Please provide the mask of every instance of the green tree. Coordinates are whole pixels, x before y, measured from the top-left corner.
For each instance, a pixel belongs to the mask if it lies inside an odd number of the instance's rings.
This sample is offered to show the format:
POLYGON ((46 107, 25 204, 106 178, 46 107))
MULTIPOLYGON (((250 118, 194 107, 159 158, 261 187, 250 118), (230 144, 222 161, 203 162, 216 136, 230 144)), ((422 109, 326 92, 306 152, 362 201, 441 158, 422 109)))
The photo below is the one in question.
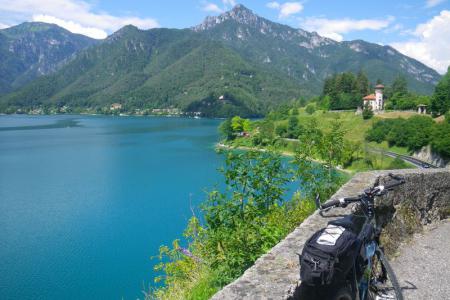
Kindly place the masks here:
POLYGON ((450 66, 445 74, 437 85, 431 101, 431 110, 433 115, 437 116, 445 114, 450 108, 450 66))
POLYGON ((447 159, 450 159, 450 122, 446 121, 436 125, 433 132, 431 145, 434 151, 435 151, 447 159))
POLYGON ((229 118, 228 118, 220 124, 219 128, 219 132, 223 138, 227 139, 225 140, 230 140, 234 139, 235 135, 234 136, 234 131, 231 125, 232 123, 231 119, 229 118))
POLYGON ((368 104, 367 102, 364 106, 364 108, 362 114, 363 119, 368 119, 372 118, 374 114, 371 108, 368 104))
POLYGON ((273 121, 265 119, 257 124, 256 127, 256 134, 254 134, 254 138, 253 143, 256 145, 260 145, 264 146, 272 144, 274 139, 275 130, 275 126, 273 122, 273 121))
POLYGON ((244 130, 243 127, 243 119, 241 118, 242 117, 236 116, 231 119, 231 127, 234 133, 235 132, 242 132, 244 130))
POLYGON ((310 114, 311 115, 315 112, 316 108, 316 106, 312 103, 311 103, 307 105, 305 109, 306 113, 310 114))
POLYGON ((286 137, 288 132, 288 128, 286 124, 282 123, 284 124, 280 124, 276 127, 275 131, 276 135, 282 137, 286 137))
POLYGON ((216 190, 211 192, 203 208, 206 227, 209 233, 205 246, 207 250, 205 254, 212 266, 217 269, 221 276, 220 280, 226 283, 240 275, 243 271, 253 264, 257 257, 263 254, 274 241, 280 238, 279 233, 267 227, 267 216, 282 203, 282 196, 286 189, 286 184, 289 180, 288 173, 279 155, 268 152, 248 151, 246 152, 227 152, 226 157, 226 166, 222 169, 227 185, 226 191, 222 192, 216 190))
POLYGON ((392 94, 398 94, 399 96, 403 96, 408 94, 408 85, 405 77, 403 76, 399 76, 397 77, 396 77, 392 85, 392 94))
POLYGON ((299 123, 298 117, 294 116, 291 116, 288 121, 287 133, 289 138, 298 138, 299 134, 300 136, 301 131, 299 123))
POLYGON ((369 93, 369 81, 367 77, 364 72, 360 71, 357 75, 356 82, 356 91, 360 97, 360 99, 369 93))
POLYGON ((344 147, 345 141, 344 139, 345 131, 343 128, 342 123, 338 121, 333 121, 331 124, 331 131, 323 133, 322 139, 319 150, 322 158, 325 160, 330 168, 342 164, 344 147))

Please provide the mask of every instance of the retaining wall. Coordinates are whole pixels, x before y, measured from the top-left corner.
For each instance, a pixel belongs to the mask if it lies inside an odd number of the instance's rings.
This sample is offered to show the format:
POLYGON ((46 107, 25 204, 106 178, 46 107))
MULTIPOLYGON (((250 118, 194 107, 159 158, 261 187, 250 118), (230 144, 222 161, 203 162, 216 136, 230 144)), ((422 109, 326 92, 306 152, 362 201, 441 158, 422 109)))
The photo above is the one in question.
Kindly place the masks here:
MULTIPOLYGON (((406 170, 381 171, 358 173, 332 196, 330 200, 342 197, 356 195, 366 188, 389 180, 388 173, 404 176, 406 183, 395 190, 377 200, 376 206, 380 213, 380 220, 385 226, 384 235, 382 239, 388 253, 394 253, 400 242, 415 232, 420 231, 423 225, 447 217, 450 213, 450 169, 410 169, 406 170)), ((331 220, 351 213, 352 207, 332 209, 325 217, 320 216, 317 211, 309 217, 284 239, 256 261, 254 265, 250 268, 239 278, 225 287, 211 298, 214 299, 291 299, 298 298, 300 285, 298 257, 296 253, 301 253, 304 243, 315 232, 326 225, 331 220)))

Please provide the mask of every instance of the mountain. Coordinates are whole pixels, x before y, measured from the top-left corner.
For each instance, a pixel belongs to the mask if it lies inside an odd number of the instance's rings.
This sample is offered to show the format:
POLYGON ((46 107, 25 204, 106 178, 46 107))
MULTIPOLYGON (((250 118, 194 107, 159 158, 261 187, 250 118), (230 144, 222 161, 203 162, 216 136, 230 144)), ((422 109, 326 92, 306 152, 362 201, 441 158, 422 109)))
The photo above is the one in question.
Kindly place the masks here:
POLYGON ((266 66, 271 71, 275 70, 293 79, 316 94, 320 91, 324 78, 338 72, 351 71, 356 73, 360 70, 364 71, 373 83, 379 78, 388 83, 392 82, 398 74, 405 76, 412 90, 422 93, 431 93, 441 77, 436 71, 413 59, 403 55, 390 46, 382 46, 360 40, 339 42, 321 36, 314 32, 309 32, 273 22, 255 15, 252 11, 241 5, 237 5, 233 10, 216 17, 209 17, 201 24, 193 28, 194 31, 199 32, 211 39, 220 41, 236 50, 246 59, 251 61, 255 64, 266 66))
POLYGON ((6 93, 24 85, 39 76, 46 75, 54 72, 67 62, 78 51, 96 43, 96 40, 78 34, 74 34, 66 30, 55 25, 37 22, 28 22, 15 26, 0 30, 0 94, 6 93))
POLYGON ((131 111, 135 109, 176 107, 186 111, 200 111, 209 116, 225 116, 238 113, 242 115, 260 115, 280 103, 303 97, 308 97, 320 94, 324 79, 336 72, 363 70, 373 83, 379 78, 389 85, 397 75, 405 75, 411 90, 422 93, 430 93, 440 77, 438 73, 415 60, 403 55, 391 47, 360 41, 337 42, 314 33, 275 23, 258 16, 242 5, 238 5, 230 11, 215 17, 209 17, 200 25, 187 29, 160 29, 142 30, 130 25, 119 30, 98 44, 78 52, 74 58, 55 73, 39 78, 15 92, 0 98, 0 111, 6 108, 35 107, 40 105, 82 107, 102 109, 115 102, 120 102, 125 110, 131 111))

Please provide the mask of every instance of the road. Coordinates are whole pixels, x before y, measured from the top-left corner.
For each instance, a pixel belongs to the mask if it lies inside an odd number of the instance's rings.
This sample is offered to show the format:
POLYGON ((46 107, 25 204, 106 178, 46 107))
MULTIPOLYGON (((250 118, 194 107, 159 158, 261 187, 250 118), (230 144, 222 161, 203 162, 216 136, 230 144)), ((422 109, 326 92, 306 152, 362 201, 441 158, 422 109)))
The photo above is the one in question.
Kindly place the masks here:
POLYGON ((391 264, 402 288, 404 299, 422 299, 433 300, 450 299, 450 253, 449 249, 450 241, 450 220, 448 219, 435 225, 427 225, 432 228, 426 228, 422 234, 416 234, 408 244, 402 246, 400 255, 391 262, 391 264))
POLYGON ((380 153, 382 153, 387 156, 394 158, 399 158, 406 162, 411 164, 419 168, 438 168, 438 167, 432 164, 430 164, 426 162, 415 158, 410 156, 398 154, 390 151, 385 151, 378 149, 372 149, 369 151, 380 153))
MULTIPOLYGON (((419 168, 438 168, 438 166, 437 166, 415 158, 410 156, 399 154, 389 151, 385 151, 381 149, 376 148, 372 148, 368 151, 379 153, 382 153, 387 156, 394 158, 399 158, 406 162, 411 164, 419 168)), ((298 142, 298 139, 283 138, 284 140, 294 142, 298 142)))

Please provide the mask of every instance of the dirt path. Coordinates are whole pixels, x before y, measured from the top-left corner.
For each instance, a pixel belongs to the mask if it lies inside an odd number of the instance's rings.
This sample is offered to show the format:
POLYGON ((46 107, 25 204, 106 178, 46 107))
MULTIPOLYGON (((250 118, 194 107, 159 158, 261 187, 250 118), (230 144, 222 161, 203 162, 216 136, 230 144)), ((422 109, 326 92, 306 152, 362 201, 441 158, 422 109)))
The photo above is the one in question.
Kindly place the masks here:
POLYGON ((450 299, 450 218, 435 225, 429 225, 425 229, 423 233, 414 235, 413 240, 403 246, 399 256, 391 262, 400 284, 403 289, 403 294, 405 299, 416 299, 437 300, 450 299))

